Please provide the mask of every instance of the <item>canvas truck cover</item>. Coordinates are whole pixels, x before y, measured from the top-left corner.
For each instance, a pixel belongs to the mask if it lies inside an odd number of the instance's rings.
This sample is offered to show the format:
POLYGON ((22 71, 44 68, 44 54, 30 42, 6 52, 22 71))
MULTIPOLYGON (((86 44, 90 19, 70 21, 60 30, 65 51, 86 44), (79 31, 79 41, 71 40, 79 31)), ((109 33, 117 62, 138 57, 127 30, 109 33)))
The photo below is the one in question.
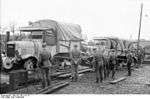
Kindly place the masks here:
POLYGON ((69 40, 76 41, 81 41, 82 39, 81 28, 80 26, 76 24, 64 23, 51 20, 40 20, 35 22, 34 22, 30 25, 27 27, 22 27, 21 26, 20 31, 40 31, 44 30, 48 32, 50 31, 48 30, 52 30, 53 32, 52 36, 53 34, 55 37, 57 33, 57 39, 61 41, 71 41, 69 40))

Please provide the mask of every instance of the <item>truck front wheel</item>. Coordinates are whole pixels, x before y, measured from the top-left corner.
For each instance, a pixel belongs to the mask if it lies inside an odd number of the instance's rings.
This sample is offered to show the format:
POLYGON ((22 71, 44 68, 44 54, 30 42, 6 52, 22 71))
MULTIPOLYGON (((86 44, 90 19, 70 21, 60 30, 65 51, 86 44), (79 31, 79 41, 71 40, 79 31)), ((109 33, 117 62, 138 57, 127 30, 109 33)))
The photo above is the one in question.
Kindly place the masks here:
POLYGON ((25 60, 24 64, 24 68, 27 70, 33 70, 35 66, 35 63, 33 59, 28 59, 26 60, 25 60))

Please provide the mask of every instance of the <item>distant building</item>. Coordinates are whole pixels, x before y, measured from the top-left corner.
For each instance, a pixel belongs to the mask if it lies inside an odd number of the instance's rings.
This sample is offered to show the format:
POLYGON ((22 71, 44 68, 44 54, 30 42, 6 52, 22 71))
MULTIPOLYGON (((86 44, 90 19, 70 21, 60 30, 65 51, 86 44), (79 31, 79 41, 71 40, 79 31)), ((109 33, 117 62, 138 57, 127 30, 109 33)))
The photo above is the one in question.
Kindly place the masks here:
POLYGON ((149 46, 150 46, 150 41, 140 41, 140 46, 144 47, 142 48, 149 46))
MULTIPOLYGON (((143 48, 144 48, 146 54, 150 55, 150 41, 146 40, 142 40, 141 42, 141 39, 139 45, 143 48)), ((133 42, 136 44, 137 44, 137 42, 133 42)), ((149 57, 150 57, 150 56, 149 55, 149 57)))
MULTIPOLYGON (((139 45, 143 48, 147 46, 150 46, 150 41, 146 40, 140 40, 140 41, 139 45)), ((137 44, 137 41, 132 42, 135 44, 137 44)))

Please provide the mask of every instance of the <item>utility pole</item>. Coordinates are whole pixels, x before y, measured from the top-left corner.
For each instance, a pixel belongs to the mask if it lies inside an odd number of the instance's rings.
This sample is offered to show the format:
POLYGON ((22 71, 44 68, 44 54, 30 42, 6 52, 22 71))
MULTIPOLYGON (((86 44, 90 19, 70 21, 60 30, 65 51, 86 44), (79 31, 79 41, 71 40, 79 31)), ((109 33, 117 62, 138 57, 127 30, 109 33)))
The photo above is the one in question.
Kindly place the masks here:
POLYGON ((0 32, 0 72, 2 70, 2 66, 3 62, 2 64, 2 58, 1 54, 2 48, 1 49, 2 44, 2 40, 1 37, 2 39, 1 34, 1 30, 0 32))
MULTIPOLYGON (((139 28, 138 37, 137 48, 137 52, 139 49, 140 40, 141 28, 142 19, 143 7, 143 3, 141 3, 141 8, 140 15, 139 28)), ((139 57, 139 52, 138 55, 139 57)))

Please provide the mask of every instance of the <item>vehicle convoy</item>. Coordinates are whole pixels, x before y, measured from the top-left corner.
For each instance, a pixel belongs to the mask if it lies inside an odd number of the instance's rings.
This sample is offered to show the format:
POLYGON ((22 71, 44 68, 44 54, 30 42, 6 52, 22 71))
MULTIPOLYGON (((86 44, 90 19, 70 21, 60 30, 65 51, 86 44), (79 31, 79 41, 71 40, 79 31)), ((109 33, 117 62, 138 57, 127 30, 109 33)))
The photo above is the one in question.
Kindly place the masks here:
POLYGON ((37 63, 40 51, 41 51, 42 47, 42 42, 46 42, 47 44, 47 49, 51 54, 52 58, 51 60, 53 64, 54 65, 58 65, 67 64, 67 60, 69 60, 69 54, 68 52, 72 49, 75 44, 79 46, 77 47, 80 48, 80 46, 82 39, 81 28, 79 25, 75 24, 73 24, 63 23, 51 20, 40 20, 30 24, 29 26, 25 27, 21 27, 20 30, 21 34, 29 34, 25 36, 27 38, 20 41, 8 41, 7 44, 7 57, 3 58, 3 68, 6 70, 13 70, 14 66, 13 64, 15 56, 15 51, 18 51, 22 59, 22 66, 16 67, 14 68, 17 68, 32 69, 37 67, 37 63))

